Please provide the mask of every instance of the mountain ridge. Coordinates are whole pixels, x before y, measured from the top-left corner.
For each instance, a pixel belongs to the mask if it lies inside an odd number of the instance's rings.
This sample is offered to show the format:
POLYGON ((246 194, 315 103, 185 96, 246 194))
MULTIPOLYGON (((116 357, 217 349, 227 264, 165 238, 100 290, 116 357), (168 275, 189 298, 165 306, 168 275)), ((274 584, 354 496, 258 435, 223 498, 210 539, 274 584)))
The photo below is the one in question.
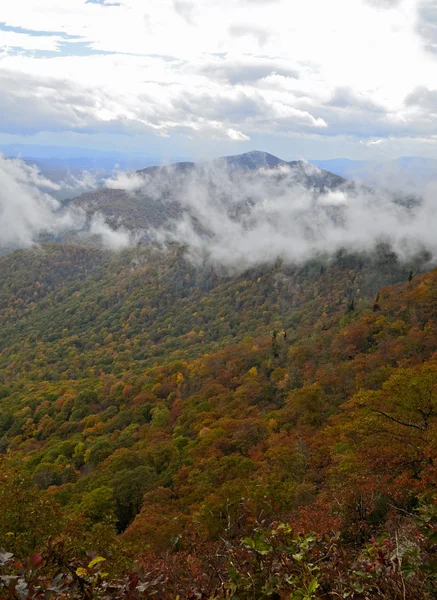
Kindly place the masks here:
MULTIPOLYGON (((234 183, 240 186, 247 182, 247 187, 253 189, 259 184, 272 187, 270 181, 279 186, 283 183, 284 192, 290 184, 297 185, 314 193, 322 193, 352 184, 342 177, 315 167, 303 161, 294 161, 288 162, 268 153, 260 151, 253 151, 243 154, 222 157, 214 160, 198 163, 184 161, 162 166, 154 165, 136 171, 122 181, 126 186, 132 181, 137 187, 131 190, 123 189, 123 184, 111 181, 111 188, 107 187, 88 192, 67 200, 63 205, 80 206, 89 212, 100 210, 114 225, 118 222, 129 228, 140 228, 144 229, 162 227, 175 219, 180 218, 188 211, 192 218, 197 218, 192 208, 182 205, 179 193, 191 185, 198 185, 204 192, 213 196, 218 191, 223 198, 219 188, 225 178, 228 185, 234 183)), ((232 193, 227 189, 228 205, 232 204, 232 193)))

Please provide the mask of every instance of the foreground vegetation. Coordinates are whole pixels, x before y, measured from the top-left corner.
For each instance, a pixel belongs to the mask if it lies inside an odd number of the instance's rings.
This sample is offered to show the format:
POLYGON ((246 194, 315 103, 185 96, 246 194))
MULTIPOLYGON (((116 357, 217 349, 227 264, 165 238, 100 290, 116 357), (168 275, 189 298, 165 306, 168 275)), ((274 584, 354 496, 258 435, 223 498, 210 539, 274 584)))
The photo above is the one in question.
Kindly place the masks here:
POLYGON ((0 427, 0 500, 1 594, 7 598, 356 598, 435 598, 436 576, 437 314, 437 270, 415 277, 383 247, 372 257, 338 255, 333 262, 315 261, 299 269, 276 265, 234 276, 188 264, 177 247, 165 254, 143 250, 116 255, 77 247, 49 246, 1 258, 0 427))

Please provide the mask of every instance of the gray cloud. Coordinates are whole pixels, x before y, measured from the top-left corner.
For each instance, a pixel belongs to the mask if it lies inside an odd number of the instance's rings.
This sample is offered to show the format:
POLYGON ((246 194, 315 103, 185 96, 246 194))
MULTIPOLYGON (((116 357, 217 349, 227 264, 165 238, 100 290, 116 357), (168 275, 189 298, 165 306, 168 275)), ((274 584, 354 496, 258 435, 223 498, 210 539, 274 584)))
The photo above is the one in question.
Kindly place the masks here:
POLYGON ((253 60, 249 62, 226 60, 221 60, 205 64, 199 69, 199 73, 214 80, 225 81, 232 85, 253 83, 270 75, 275 74, 296 79, 299 79, 299 71, 295 68, 287 67, 277 61, 267 60, 253 60))
POLYGON ((429 52, 436 54, 437 52, 437 5, 435 0, 420 0, 417 9, 417 16, 416 31, 421 38, 425 49, 429 52))
POLYGON ((308 111, 299 109, 279 103, 268 102, 259 92, 250 92, 241 91, 231 96, 205 93, 201 95, 185 94, 173 102, 174 106, 184 113, 198 114, 205 118, 215 121, 227 122, 238 128, 256 131, 274 132, 281 131, 310 131, 324 126, 323 122, 308 111))
POLYGON ((367 111, 378 112, 385 112, 383 107, 379 106, 371 99, 363 95, 359 94, 349 87, 339 87, 334 90, 332 98, 328 103, 329 106, 341 108, 363 109, 367 111))
POLYGON ((205 93, 197 95, 190 93, 181 95, 173 101, 173 106, 183 113, 192 114, 199 114, 204 118, 215 120, 235 122, 241 123, 250 119, 265 118, 269 112, 269 106, 259 94, 250 94, 240 90, 236 95, 231 97, 227 96, 214 95, 205 93))
POLYGON ((406 97, 405 102, 407 106, 414 106, 422 108, 435 114, 437 111, 437 90, 431 90, 425 86, 419 86, 406 97))
POLYGON ((174 82, 142 82, 142 91, 134 95, 97 85, 93 88, 73 83, 65 79, 40 77, 0 68, 0 131, 4 133, 32 134, 43 131, 52 132, 107 133, 127 135, 170 136, 180 135, 198 138, 243 140, 259 135, 289 136, 298 133, 308 133, 326 136, 354 136, 360 138, 415 137, 437 135, 437 122, 434 116, 435 112, 436 92, 423 87, 414 89, 405 100, 405 109, 393 113, 373 100, 369 94, 359 93, 348 87, 337 87, 327 101, 313 93, 305 92, 305 72, 300 76, 303 67, 296 67, 284 60, 254 57, 237 60, 223 56, 219 58, 210 58, 207 64, 176 64, 163 61, 163 68, 174 82))
POLYGON ((139 122, 131 119, 121 118, 109 120, 102 120, 99 116, 100 107, 109 106, 115 102, 105 92, 81 87, 66 80, 42 78, 20 73, 15 73, 9 70, 0 70, 0 87, 2 91, 0 98, 0 131, 7 133, 19 133, 30 134, 42 131, 49 131, 54 132, 67 131, 94 133, 104 132, 115 133, 139 133, 147 128, 139 122))
POLYGON ((358 94, 351 88, 337 88, 328 102, 322 103, 314 107, 311 99, 301 98, 296 99, 296 106, 303 109, 312 107, 313 112, 324 120, 328 126, 321 133, 328 136, 348 135, 363 139, 412 138, 428 137, 437 134, 437 123, 435 116, 437 98, 435 92, 425 87, 421 86, 414 89, 405 99, 405 107, 400 111, 392 112, 383 106, 376 103, 369 97, 363 94, 358 94))

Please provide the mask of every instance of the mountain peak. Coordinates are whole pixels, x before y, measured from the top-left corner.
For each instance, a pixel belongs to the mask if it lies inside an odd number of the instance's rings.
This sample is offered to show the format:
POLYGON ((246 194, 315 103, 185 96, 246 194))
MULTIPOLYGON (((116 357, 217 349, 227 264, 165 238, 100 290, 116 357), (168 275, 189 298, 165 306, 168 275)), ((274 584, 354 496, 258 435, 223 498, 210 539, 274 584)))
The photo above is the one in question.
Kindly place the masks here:
POLYGON ((241 154, 222 157, 217 160, 226 162, 228 165, 246 169, 253 170, 264 167, 275 167, 282 164, 287 164, 283 160, 273 155, 263 151, 254 150, 241 154))

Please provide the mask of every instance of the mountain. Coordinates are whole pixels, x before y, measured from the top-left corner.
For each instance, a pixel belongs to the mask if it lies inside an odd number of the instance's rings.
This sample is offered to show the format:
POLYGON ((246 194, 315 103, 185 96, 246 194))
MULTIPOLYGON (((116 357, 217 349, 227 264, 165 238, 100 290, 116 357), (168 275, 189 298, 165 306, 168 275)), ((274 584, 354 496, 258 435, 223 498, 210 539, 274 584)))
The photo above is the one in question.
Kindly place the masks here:
MULTIPOLYGON (((232 275, 215 270, 211 264, 192 265, 178 246, 164 252, 141 247, 118 253, 67 245, 45 245, 0 257, 0 448, 3 454, 0 464, 0 541, 6 552, 44 562, 44 571, 32 573, 31 585, 61 586, 66 598, 73 598, 73 579, 58 574, 73 571, 86 582, 103 561, 106 575, 93 579, 93 591, 110 589, 111 598, 146 598, 141 588, 159 598, 190 597, 220 598, 223 585, 249 590, 258 599, 267 583, 282 591, 300 589, 300 580, 290 579, 289 563, 314 575, 313 558, 327 557, 317 569, 317 581, 336 593, 377 585, 384 593, 403 580, 389 560, 390 578, 381 573, 381 557, 395 548, 398 535, 410 549, 412 564, 405 590, 424 584, 420 565, 432 566, 435 550, 428 538, 431 516, 422 525, 408 515, 418 502, 428 516, 433 504, 427 497, 437 483, 434 462, 436 416, 434 392, 437 384, 436 271, 414 277, 386 246, 369 255, 339 253, 330 260, 294 266, 279 262, 232 275), (284 552, 284 562, 269 562, 276 552, 284 552), (134 576, 131 571, 135 559, 144 565, 134 576), (354 572, 356 560, 370 569, 354 572)), ((17 566, 2 554, 12 578, 34 569, 32 561, 17 566)))
MULTIPOLYGON (((112 251, 84 244, 79 234, 72 243, 41 244, 0 256, 0 584, 0 598, 58 596, 70 600, 95 597, 104 600, 271 598, 435 599, 437 513, 436 509, 437 369, 437 270, 430 271, 430 251, 397 255, 388 240, 359 237, 374 217, 360 206, 347 246, 343 192, 357 189, 345 179, 299 161, 289 163, 257 152, 200 164, 187 162, 148 168, 119 179, 126 189, 108 188, 66 202, 62 210, 78 206, 103 212, 113 226, 146 227, 187 234, 112 251)), ((382 196, 370 195, 379 217, 382 196)), ((411 218, 411 207, 397 206, 396 211, 411 218)))
POLYGON ((348 177, 348 173, 353 172, 367 166, 371 167, 371 164, 377 164, 376 162, 360 160, 354 160, 346 158, 336 158, 334 159, 315 160, 310 160, 310 163, 321 169, 326 169, 333 173, 344 177, 348 177))
MULTIPOLYGON (((105 181, 116 170, 130 171, 142 168, 146 165, 154 165, 160 161, 160 157, 145 152, 141 153, 96 150, 89 148, 19 144, 0 144, 0 153, 9 158, 19 158, 29 165, 36 166, 40 173, 45 177, 56 183, 61 184, 61 190, 51 192, 60 202, 88 190, 103 186, 105 181)), ((173 161, 183 160, 174 156, 173 161)))
POLYGON ((241 169, 248 168, 246 169, 253 170, 263 168, 275 167, 288 164, 286 162, 271 154, 261 151, 251 151, 240 155, 226 156, 217 160, 222 161, 228 165, 241 169))
MULTIPOLYGON (((0 144, 0 152, 8 157, 20 157, 30 161, 39 161, 43 164, 59 165, 65 168, 85 168, 89 167, 100 168, 113 168, 118 164, 122 168, 138 168, 146 163, 153 164, 160 161, 160 157, 146 152, 124 152, 109 150, 102 150, 90 148, 84 148, 72 146, 58 146, 27 144, 0 144)), ((182 158, 174 157, 172 161, 182 160, 182 158)))
MULTIPOLYGON (((252 268, 235 277, 207 263, 197 266, 188 261, 182 249, 175 246, 164 252, 148 247, 131 249, 120 254, 77 246, 55 245, 32 250, 17 251, 0 259, 2 278, 0 289, 0 314, 4 331, 0 344, 0 366, 4 379, 20 379, 24 373, 33 371, 39 359, 56 380, 71 368, 84 378, 93 364, 106 372, 107 346, 103 339, 109 334, 117 344, 128 338, 136 339, 137 348, 128 350, 131 362, 114 357, 114 361, 128 370, 141 368, 164 356, 202 353, 250 335, 261 335, 275 327, 305 334, 323 317, 339 311, 344 313, 352 300, 359 306, 374 296, 381 285, 407 279, 408 269, 385 247, 381 246, 375 254, 367 257, 339 252, 330 262, 310 261, 304 266, 269 265, 252 268), (65 351, 53 361, 52 349, 65 345, 65 351), (39 345, 34 347, 31 340, 37 341, 32 332, 38 332, 39 345), (261 311, 264 317, 258 321, 261 311)), ((420 262, 410 265, 416 270, 420 268, 420 262)))
POLYGON ((263 200, 262 190, 272 198, 283 195, 288 189, 300 187, 312 193, 324 193, 352 184, 341 177, 301 161, 286 162, 268 153, 255 151, 235 156, 229 156, 205 163, 181 162, 163 166, 150 166, 132 173, 130 177, 111 181, 111 189, 103 188, 87 192, 65 202, 65 206, 85 208, 89 214, 98 210, 114 224, 118 223, 131 229, 144 230, 166 227, 187 216, 197 220, 199 209, 193 198, 193 190, 209 198, 210 203, 225 206, 230 215, 240 215, 254 205, 263 200))
POLYGON ((419 193, 424 190, 429 183, 435 182, 437 170, 437 160, 432 158, 414 157, 401 157, 394 160, 376 160, 370 161, 341 158, 322 160, 313 160, 309 162, 322 169, 326 169, 340 176, 357 181, 375 188, 383 188, 410 193, 419 193))

